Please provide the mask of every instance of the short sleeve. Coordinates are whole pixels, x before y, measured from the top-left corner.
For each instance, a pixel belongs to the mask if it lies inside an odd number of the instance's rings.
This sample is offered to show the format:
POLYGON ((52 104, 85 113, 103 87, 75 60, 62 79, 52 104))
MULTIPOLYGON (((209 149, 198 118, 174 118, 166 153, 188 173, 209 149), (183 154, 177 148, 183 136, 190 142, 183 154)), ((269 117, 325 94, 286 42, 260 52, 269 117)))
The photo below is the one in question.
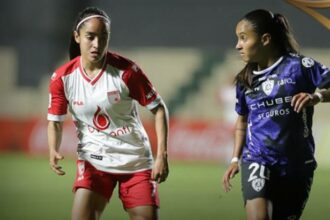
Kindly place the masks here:
POLYGON ((66 113, 67 113, 67 108, 68 102, 65 95, 63 83, 61 77, 56 77, 56 73, 54 73, 50 82, 49 87, 49 99, 48 112, 47 119, 50 121, 64 121, 66 113))
POLYGON ((246 89, 238 83, 236 85, 236 98, 235 111, 240 115, 247 115, 249 113, 248 108, 246 102, 245 93, 246 89))
POLYGON ((301 59, 302 72, 305 74, 306 78, 308 78, 314 86, 320 88, 320 89, 325 88, 329 88, 330 86, 330 72, 329 68, 324 65, 317 62, 311 58, 305 57, 301 59))
POLYGON ((134 65, 123 73, 122 78, 129 90, 129 96, 134 99, 138 101, 142 106, 146 106, 148 109, 152 109, 158 106, 161 101, 161 97, 159 95, 156 91, 152 84, 147 77, 140 68, 138 68, 134 63, 134 65))

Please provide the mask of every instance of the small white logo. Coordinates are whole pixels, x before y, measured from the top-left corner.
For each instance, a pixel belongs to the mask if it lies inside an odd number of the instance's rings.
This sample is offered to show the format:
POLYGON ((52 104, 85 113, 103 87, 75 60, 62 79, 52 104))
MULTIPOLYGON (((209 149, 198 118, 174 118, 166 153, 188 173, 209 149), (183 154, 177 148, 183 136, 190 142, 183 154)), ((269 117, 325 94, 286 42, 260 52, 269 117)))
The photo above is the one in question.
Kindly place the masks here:
POLYGON ((266 81, 262 83, 262 88, 263 90, 266 95, 270 95, 273 89, 274 85, 274 80, 270 80, 268 78, 266 81))
POLYGON ((80 181, 84 179, 85 164, 84 161, 80 161, 79 163, 78 161, 78 176, 77 180, 80 181))
POLYGON ((51 80, 54 80, 55 79, 57 75, 56 72, 54 72, 51 77, 51 80))
POLYGON ((265 179, 259 178, 255 179, 252 181, 252 186, 254 190, 258 192, 262 190, 265 184, 265 179))
POLYGON ((312 67, 314 64, 314 60, 310 58, 306 57, 302 59, 302 65, 307 68, 312 67))

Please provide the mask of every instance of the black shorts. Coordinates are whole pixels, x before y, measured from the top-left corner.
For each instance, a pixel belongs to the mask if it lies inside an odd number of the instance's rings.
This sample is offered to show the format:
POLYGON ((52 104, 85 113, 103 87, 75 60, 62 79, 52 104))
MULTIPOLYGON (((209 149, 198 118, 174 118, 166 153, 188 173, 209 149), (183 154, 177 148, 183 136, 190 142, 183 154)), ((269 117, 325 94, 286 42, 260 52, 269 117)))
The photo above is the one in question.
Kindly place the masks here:
POLYGON ((299 219, 307 201, 313 180, 314 168, 307 167, 302 171, 293 172, 287 175, 280 175, 280 171, 272 167, 268 167, 254 162, 250 163, 242 162, 241 167, 242 187, 244 202, 256 198, 265 198, 271 201, 273 206, 273 213, 272 219, 299 219))

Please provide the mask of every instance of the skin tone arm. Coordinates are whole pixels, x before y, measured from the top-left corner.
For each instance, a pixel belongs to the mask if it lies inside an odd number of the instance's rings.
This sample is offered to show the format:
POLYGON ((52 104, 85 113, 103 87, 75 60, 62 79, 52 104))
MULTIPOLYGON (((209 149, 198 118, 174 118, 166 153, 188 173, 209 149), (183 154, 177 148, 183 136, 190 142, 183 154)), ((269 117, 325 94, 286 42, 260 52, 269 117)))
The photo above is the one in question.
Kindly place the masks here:
POLYGON ((56 174, 60 175, 64 175, 65 173, 62 169, 62 167, 58 165, 58 161, 64 159, 64 157, 59 153, 59 149, 61 142, 62 138, 63 122, 53 121, 49 121, 48 124, 48 135, 49 155, 49 163, 51 168, 56 174))
POLYGON ((156 108, 152 109, 152 112, 155 116, 155 127, 157 138, 157 153, 154 166, 152 172, 152 177, 156 182, 160 183, 166 180, 167 176, 168 176, 169 170, 167 158, 167 149, 169 124, 168 119, 168 112, 166 107, 163 103, 159 104, 156 108))
MULTIPOLYGON (((310 106, 318 104, 321 100, 320 99, 314 92, 314 94, 304 93, 299 93, 295 95, 294 95, 291 102, 291 105, 297 113, 301 112, 302 109, 307 106, 310 106)), ((322 95, 323 99, 323 102, 330 102, 330 88, 326 88, 328 89, 323 89, 319 91, 318 92, 322 95)))
MULTIPOLYGON (((245 116, 239 115, 236 121, 235 126, 235 127, 234 148, 232 158, 236 157, 240 158, 242 151, 243 146, 245 142, 247 126, 247 116, 245 116)), ((230 179, 234 178, 234 177, 239 171, 239 166, 238 161, 236 162, 232 162, 226 170, 224 175, 222 181, 223 188, 225 192, 229 192, 231 190, 232 186, 230 182, 230 179)))

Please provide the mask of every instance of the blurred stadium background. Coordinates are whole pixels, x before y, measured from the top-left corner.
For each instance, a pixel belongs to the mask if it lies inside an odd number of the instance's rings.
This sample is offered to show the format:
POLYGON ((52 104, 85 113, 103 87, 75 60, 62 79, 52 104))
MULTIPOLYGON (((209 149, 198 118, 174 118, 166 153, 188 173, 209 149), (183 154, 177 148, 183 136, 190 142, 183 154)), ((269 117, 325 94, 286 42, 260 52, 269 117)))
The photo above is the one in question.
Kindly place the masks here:
MULTIPOLYGON (((87 6, 94 5, 102 8, 108 12, 112 20, 112 31, 110 43, 110 49, 134 60, 146 73, 168 105, 171 119, 169 150, 171 163, 171 175, 167 183, 163 184, 160 189, 162 202, 161 218, 174 220, 191 219, 243 219, 244 213, 239 184, 239 178, 234 179, 235 187, 231 194, 223 194, 220 187, 220 178, 231 155, 233 122, 235 118, 232 81, 235 74, 242 68, 243 64, 234 49, 236 42, 235 29, 236 23, 246 12, 258 8, 264 8, 286 15, 293 26, 296 37, 301 45, 303 54, 312 57, 330 67, 330 31, 313 18, 284 1, 276 0, 233 0, 229 1, 209 0, 169 0, 165 1, 143 0, 110 0, 106 1, 96 0, 36 0, 32 1, 12 0, 2 2, 0 10, 2 33, 0 37, 0 65, 1 69, 0 92, 1 105, 0 114, 0 219, 69 219, 72 197, 70 190, 75 170, 74 163, 76 141, 74 126, 68 117, 61 149, 67 159, 63 164, 68 172, 67 177, 57 177, 48 169, 47 154, 46 118, 48 101, 48 82, 53 70, 68 60, 67 52, 72 26, 78 12, 87 6)), ((310 199, 303 219, 328 219, 320 213, 330 213, 326 199, 330 194, 326 186, 330 184, 330 135, 329 104, 316 106, 314 129, 317 146, 316 155, 319 165, 310 199)), ((116 196, 104 215, 102 219, 127 219, 116 196)), ((155 135, 152 129, 153 121, 149 112, 141 108, 141 115, 153 144, 155 140, 155 135)), ((330 19, 330 9, 316 10, 330 19)))

